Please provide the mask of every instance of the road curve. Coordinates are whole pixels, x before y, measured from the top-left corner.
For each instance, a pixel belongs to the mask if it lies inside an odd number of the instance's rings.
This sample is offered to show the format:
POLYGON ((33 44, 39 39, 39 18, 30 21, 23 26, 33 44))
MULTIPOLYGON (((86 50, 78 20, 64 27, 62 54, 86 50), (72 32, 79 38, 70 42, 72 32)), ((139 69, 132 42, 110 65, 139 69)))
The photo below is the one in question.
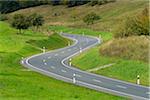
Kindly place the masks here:
POLYGON ((73 45, 63 48, 59 49, 44 53, 39 54, 26 58, 21 61, 21 64, 30 69, 48 76, 67 82, 72 83, 76 85, 83 86, 92 89, 104 92, 109 93, 116 95, 122 96, 133 99, 138 100, 148 100, 150 94, 149 87, 138 85, 131 83, 126 82, 110 78, 104 76, 98 75, 84 71, 82 71, 76 68, 71 66, 70 61, 69 61, 71 57, 82 52, 82 51, 98 44, 101 42, 98 38, 93 37, 89 36, 78 35, 72 34, 61 33, 62 36, 73 40, 75 42, 73 45))

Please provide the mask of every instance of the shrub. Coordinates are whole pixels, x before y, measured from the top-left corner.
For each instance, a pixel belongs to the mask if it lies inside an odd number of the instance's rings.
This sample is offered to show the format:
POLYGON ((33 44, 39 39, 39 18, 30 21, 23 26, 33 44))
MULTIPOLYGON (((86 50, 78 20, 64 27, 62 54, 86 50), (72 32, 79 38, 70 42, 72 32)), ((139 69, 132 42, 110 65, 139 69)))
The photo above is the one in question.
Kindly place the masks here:
POLYGON ((83 20, 87 25, 91 24, 95 23, 93 22, 100 19, 100 18, 96 13, 92 12, 88 14, 83 18, 83 20))
POLYGON ((19 30, 19 33, 21 33, 21 30, 26 29, 28 29, 30 27, 30 23, 27 21, 27 17, 23 15, 19 14, 15 14, 14 16, 11 24, 12 26, 13 27, 19 30))
POLYGON ((43 25, 44 21, 43 16, 39 15, 35 13, 33 14, 28 16, 27 18, 28 22, 30 22, 31 27, 32 26, 36 26, 38 29, 38 27, 43 25))

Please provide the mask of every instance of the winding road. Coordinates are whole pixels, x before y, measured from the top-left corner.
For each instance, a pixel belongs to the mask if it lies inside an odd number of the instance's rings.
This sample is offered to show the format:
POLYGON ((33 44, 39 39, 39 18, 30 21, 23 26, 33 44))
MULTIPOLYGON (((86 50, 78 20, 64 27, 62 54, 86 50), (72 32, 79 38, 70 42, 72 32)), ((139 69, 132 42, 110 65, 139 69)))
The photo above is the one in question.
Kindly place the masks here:
POLYGON ((84 50, 101 43, 101 41, 97 38, 89 36, 79 35, 71 34, 61 33, 62 36, 73 40, 75 42, 73 45, 63 48, 51 51, 44 53, 39 54, 26 58, 21 61, 22 65, 30 69, 45 75, 67 82, 72 83, 76 85, 83 86, 92 89, 104 92, 109 93, 116 95, 122 96, 133 99, 138 100, 149 100, 150 93, 149 89, 150 89, 149 87, 139 85, 118 80, 95 74, 80 70, 76 68, 71 66, 71 57, 80 53, 84 50))

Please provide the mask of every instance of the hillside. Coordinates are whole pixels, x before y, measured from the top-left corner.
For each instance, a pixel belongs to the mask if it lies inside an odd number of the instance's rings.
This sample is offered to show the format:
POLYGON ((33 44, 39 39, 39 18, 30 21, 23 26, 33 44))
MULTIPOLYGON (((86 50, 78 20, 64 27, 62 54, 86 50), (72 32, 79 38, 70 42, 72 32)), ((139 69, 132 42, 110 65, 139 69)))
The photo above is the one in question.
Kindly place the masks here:
POLYGON ((10 14, 8 15, 12 15, 18 13, 29 14, 38 12, 45 17, 46 23, 48 25, 62 25, 74 27, 81 28, 88 28, 100 31, 112 31, 123 19, 129 15, 131 16, 140 11, 143 10, 144 7, 148 6, 148 0, 117 0, 117 1, 113 3, 109 3, 104 5, 100 5, 92 6, 88 5, 88 4, 80 6, 69 8, 65 6, 61 5, 55 6, 48 5, 44 5, 36 7, 29 8, 17 11, 10 14), (89 13, 91 12, 94 12, 100 16, 101 18, 99 21, 92 25, 88 26, 82 21, 83 17, 89 13))

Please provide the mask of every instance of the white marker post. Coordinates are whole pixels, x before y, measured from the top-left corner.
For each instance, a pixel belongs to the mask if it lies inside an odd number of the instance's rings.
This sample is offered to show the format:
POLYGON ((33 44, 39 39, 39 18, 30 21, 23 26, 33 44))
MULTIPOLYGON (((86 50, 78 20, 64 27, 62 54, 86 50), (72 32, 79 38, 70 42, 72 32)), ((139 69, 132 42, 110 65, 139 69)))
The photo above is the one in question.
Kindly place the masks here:
POLYGON ((140 85, 140 77, 141 76, 137 75, 137 84, 140 85))
POLYGON ((22 61, 21 60, 22 65, 24 63, 23 59, 25 58, 21 57, 22 61))
POLYGON ((100 34, 99 33, 99 38, 101 41, 102 43, 103 41, 100 34))
POLYGON ((82 34, 84 37, 84 32, 82 34))
POLYGON ((70 46, 70 42, 68 40, 68 46, 70 46))
POLYGON ((71 57, 69 60, 69 65, 71 66, 72 65, 71 61, 71 57))
POLYGON ((76 82, 75 76, 77 75, 73 74, 73 81, 74 85, 76 82))
POLYGON ((46 51, 44 46, 43 49, 43 53, 47 52, 46 51))
POLYGON ((99 37, 101 40, 101 35, 99 33, 99 37))
POLYGON ((47 65, 46 61, 44 64, 45 65, 47 65))
POLYGON ((63 33, 61 29, 60 35, 61 34, 63 33))
POLYGON ((82 49, 81 46, 79 51, 81 54, 82 50, 82 49))

